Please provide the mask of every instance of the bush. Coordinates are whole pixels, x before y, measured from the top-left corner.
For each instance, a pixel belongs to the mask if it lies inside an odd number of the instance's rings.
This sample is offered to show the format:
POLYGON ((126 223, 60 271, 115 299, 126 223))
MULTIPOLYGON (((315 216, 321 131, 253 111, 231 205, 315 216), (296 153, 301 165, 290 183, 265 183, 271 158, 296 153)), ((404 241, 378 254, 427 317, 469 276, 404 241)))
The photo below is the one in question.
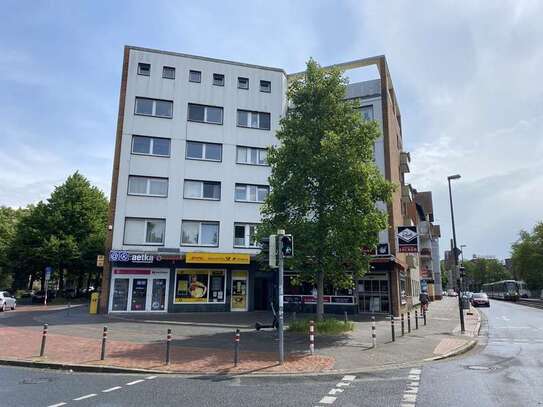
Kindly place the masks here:
MULTIPOLYGON (((343 321, 338 320, 334 318, 329 319, 325 319, 321 321, 315 321, 315 334, 332 335, 336 335, 354 330, 354 323, 349 321, 346 323, 343 321)), ((309 333, 309 319, 298 319, 298 320, 289 322, 288 330, 292 332, 305 333, 309 333)))

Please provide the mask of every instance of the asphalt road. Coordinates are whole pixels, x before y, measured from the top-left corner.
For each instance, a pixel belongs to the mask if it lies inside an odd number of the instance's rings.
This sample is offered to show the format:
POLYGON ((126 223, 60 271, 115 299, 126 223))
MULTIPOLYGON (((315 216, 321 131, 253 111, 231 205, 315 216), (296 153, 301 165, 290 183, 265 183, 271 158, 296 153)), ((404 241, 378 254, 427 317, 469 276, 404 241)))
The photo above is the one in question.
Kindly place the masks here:
POLYGON ((360 406, 456 406, 468 405, 483 406, 543 406, 543 311, 514 304, 492 301, 492 308, 483 310, 489 322, 483 326, 483 334, 488 334, 488 340, 482 339, 481 345, 464 357, 411 368, 393 369, 372 373, 352 375, 302 377, 198 377, 96 374, 9 367, 0 366, 0 406, 185 406, 189 407, 234 406, 294 406, 298 407, 333 406, 351 407, 360 406))

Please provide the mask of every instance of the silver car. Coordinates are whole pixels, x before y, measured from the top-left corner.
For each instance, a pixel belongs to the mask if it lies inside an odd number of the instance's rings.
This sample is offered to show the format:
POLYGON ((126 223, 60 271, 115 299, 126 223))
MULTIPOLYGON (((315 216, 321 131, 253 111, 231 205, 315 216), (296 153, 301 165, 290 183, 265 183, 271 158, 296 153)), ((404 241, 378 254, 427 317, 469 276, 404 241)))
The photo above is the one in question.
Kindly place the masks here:
POLYGON ((14 310, 16 309, 16 299, 10 295, 7 291, 0 291, 0 313, 9 309, 14 310))

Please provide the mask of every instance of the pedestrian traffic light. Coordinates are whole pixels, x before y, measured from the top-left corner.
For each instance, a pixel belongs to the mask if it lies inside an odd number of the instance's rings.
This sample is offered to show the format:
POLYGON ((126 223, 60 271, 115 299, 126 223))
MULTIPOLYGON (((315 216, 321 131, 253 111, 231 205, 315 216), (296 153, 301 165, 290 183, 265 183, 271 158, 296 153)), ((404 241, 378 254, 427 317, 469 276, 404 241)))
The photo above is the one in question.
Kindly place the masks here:
POLYGON ((270 268, 277 268, 277 235, 270 235, 269 237, 265 237, 260 240, 261 253, 268 256, 268 260, 270 268))
POLYGON ((460 265, 459 270, 460 276, 463 277, 465 276, 465 269, 466 271, 465 267, 461 266, 460 265))
POLYGON ((282 253, 283 257, 293 257, 293 239, 292 235, 283 235, 281 239, 282 239, 282 253))

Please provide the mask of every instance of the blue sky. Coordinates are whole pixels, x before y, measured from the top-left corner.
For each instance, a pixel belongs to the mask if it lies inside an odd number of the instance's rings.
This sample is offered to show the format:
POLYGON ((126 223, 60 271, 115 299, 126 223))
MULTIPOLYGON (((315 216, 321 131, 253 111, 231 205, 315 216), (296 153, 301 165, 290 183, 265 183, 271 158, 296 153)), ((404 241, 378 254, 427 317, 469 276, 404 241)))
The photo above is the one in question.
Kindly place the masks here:
POLYGON ((3 1, 0 28, 0 94, 0 141, 0 205, 21 206, 43 199, 72 172, 78 170, 109 194, 123 47, 128 44, 284 68, 288 72, 300 71, 310 56, 324 65, 385 53, 401 107, 405 147, 413 155, 409 181, 420 190, 433 190, 436 216, 443 229, 442 249, 449 243, 450 229, 446 176, 459 172, 464 177, 454 184, 458 242, 467 245, 465 254, 506 256, 520 229, 528 229, 543 218, 543 91, 541 75, 543 71, 543 3, 536 1, 433 1, 421 9, 409 1, 274 1, 190 2, 167 1, 3 1))

